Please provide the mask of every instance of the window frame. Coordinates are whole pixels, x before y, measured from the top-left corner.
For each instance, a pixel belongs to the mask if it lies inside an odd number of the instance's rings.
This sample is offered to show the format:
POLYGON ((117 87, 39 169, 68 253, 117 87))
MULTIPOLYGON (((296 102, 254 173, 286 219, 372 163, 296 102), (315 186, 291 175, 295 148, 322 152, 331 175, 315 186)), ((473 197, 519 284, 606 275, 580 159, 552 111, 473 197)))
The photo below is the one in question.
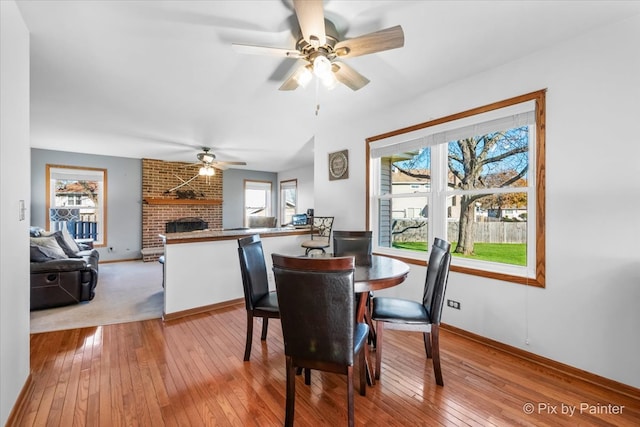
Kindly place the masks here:
MULTIPOLYGON (((372 216, 376 210, 371 203, 378 203, 377 190, 374 185, 377 181, 377 169, 372 165, 371 152, 371 146, 373 142, 395 137, 496 110, 531 101, 535 103, 535 132, 534 137, 530 144, 534 152, 529 162, 534 166, 531 171, 532 177, 535 181, 535 205, 531 208, 536 216, 529 221, 534 229, 533 233, 529 232, 529 236, 534 239, 535 248, 534 263, 532 274, 522 275, 516 272, 510 273, 508 267, 496 271, 486 268, 471 267, 452 261, 451 270, 457 272, 500 280, 525 285, 544 288, 546 283, 545 234, 545 162, 546 152, 545 148, 546 138, 545 132, 546 126, 546 89, 537 91, 507 99, 440 118, 370 137, 365 139, 366 171, 366 219, 367 229, 372 229, 375 236, 378 232, 377 227, 372 227, 378 223, 372 216)), ((426 265, 424 253, 384 248, 384 253, 404 260, 410 263, 420 265, 426 265)), ((446 160, 441 158, 432 158, 431 162, 442 162, 446 160)), ((439 185, 433 181, 431 185, 439 185)), ((454 260, 461 259, 454 256, 454 260)), ((532 262, 528 257, 528 264, 532 262)), ((376 236, 373 240, 378 241, 376 236)))
POLYGON ((259 190, 267 192, 265 199, 265 204, 264 215, 256 215, 265 217, 272 216, 272 212, 273 208, 272 206, 273 184, 271 181, 254 180, 248 179, 244 179, 243 200, 243 215, 244 217, 243 221, 245 227, 248 227, 247 203, 247 199, 246 194, 249 189, 259 190), (265 188, 268 187, 268 190, 265 188))
POLYGON ((284 197, 284 192, 287 190, 293 189, 295 193, 294 202, 294 213, 293 214, 297 213, 297 203, 298 199, 297 184, 297 179, 288 179, 280 182, 280 191, 279 195, 280 203, 279 201, 280 215, 280 224, 284 225, 289 223, 292 220, 287 221, 286 212, 286 197, 284 197))
POLYGON ((45 169, 45 225, 50 228, 51 224, 50 217, 50 208, 55 206, 55 187, 52 188, 53 173, 54 175, 57 169, 70 170, 77 174, 81 174, 84 170, 89 175, 101 174, 101 179, 95 179, 98 181, 101 189, 97 211, 98 221, 98 235, 100 238, 94 242, 94 247, 105 247, 108 245, 107 238, 107 202, 108 198, 107 185, 107 169, 90 167, 52 164, 46 164, 45 169))

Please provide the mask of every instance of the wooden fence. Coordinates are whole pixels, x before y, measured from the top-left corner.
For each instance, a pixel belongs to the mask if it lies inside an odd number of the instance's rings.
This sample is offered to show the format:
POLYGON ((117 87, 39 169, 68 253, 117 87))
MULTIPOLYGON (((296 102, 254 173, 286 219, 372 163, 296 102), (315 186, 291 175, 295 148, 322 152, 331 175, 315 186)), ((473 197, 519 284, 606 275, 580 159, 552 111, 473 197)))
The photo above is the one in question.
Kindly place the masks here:
MULTIPOLYGON (((527 233, 527 222, 524 221, 520 222, 479 222, 475 224, 474 242, 491 243, 526 243, 527 233)), ((424 219, 399 219, 394 221, 393 231, 393 242, 407 242, 430 241, 427 235, 427 230, 428 220, 424 219)), ((448 222, 447 239, 453 242, 458 241, 459 222, 448 222)))

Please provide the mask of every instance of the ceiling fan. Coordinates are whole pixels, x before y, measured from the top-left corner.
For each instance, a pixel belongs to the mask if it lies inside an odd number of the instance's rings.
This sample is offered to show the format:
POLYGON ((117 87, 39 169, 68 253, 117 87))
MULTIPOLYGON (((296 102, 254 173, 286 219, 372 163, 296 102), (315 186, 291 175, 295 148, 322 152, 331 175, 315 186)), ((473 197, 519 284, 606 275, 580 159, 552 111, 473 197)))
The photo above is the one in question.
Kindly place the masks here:
POLYGON ((190 183, 200 176, 205 176, 208 183, 209 177, 216 175, 215 174, 215 169, 226 170, 228 165, 246 165, 246 162, 232 161, 224 161, 216 160, 216 155, 210 152, 212 148, 208 147, 202 147, 202 152, 198 153, 197 156, 198 162, 185 165, 184 168, 193 167, 199 165, 200 167, 197 174, 186 180, 177 175, 173 174, 181 183, 175 187, 172 188, 165 191, 165 193, 170 193, 186 186, 192 187, 190 183))
POLYGON ((201 166, 199 170, 199 175, 213 176, 215 173, 214 167, 221 170, 226 170, 229 165, 246 165, 246 162, 230 161, 226 161, 216 160, 217 158, 215 154, 211 152, 211 147, 202 147, 202 152, 198 153, 197 156, 198 161, 201 166))
POLYGON ((368 84, 369 80, 341 60, 397 48, 404 47, 404 33, 400 25, 381 30, 350 39, 339 40, 339 36, 334 24, 324 17, 323 0, 293 0, 294 9, 299 25, 300 34, 294 49, 279 48, 241 44, 233 44, 234 48, 241 53, 262 54, 302 60, 307 62, 295 70, 284 82, 279 89, 284 91, 293 90, 300 86, 305 87, 315 75, 327 88, 332 88, 339 82, 355 91, 368 84))

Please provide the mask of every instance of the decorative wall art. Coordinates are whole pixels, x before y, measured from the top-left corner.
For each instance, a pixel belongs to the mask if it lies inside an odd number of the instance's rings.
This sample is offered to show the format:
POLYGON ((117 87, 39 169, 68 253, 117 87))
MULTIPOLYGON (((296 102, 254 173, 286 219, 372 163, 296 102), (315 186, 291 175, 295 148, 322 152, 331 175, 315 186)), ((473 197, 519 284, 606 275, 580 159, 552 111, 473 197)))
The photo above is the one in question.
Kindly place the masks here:
POLYGON ((328 163, 329 179, 330 181, 342 179, 346 179, 349 177, 348 162, 348 150, 344 150, 332 153, 329 153, 328 163))

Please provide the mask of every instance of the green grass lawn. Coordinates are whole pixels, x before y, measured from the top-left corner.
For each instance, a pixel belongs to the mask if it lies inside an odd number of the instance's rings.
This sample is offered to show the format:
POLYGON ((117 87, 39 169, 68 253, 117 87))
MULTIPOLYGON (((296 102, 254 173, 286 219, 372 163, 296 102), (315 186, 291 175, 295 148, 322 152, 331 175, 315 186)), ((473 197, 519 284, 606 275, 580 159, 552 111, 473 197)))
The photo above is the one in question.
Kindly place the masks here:
MULTIPOLYGON (((454 252, 457 242, 452 242, 452 255, 460 257, 508 264, 526 266, 526 244, 510 244, 488 243, 474 243, 474 255, 470 256, 465 256, 454 252)), ((426 242, 405 242, 392 245, 396 248, 418 251, 427 251, 427 247, 426 242)))

